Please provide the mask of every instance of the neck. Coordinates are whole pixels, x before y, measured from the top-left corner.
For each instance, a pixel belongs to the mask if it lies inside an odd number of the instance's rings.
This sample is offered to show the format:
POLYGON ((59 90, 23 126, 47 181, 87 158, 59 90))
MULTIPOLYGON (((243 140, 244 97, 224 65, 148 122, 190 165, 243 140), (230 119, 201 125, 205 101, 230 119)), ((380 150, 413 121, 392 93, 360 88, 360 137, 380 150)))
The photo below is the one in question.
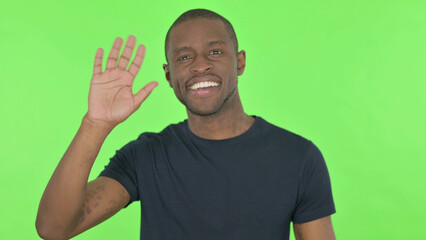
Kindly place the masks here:
POLYGON ((254 118, 246 114, 243 109, 238 93, 237 93, 234 99, 233 103, 223 108, 217 113, 213 115, 207 116, 202 116, 196 115, 187 110, 188 116, 188 122, 191 132, 198 136, 202 138, 215 140, 219 140, 226 139, 238 136, 244 133, 251 127, 254 122, 254 118))

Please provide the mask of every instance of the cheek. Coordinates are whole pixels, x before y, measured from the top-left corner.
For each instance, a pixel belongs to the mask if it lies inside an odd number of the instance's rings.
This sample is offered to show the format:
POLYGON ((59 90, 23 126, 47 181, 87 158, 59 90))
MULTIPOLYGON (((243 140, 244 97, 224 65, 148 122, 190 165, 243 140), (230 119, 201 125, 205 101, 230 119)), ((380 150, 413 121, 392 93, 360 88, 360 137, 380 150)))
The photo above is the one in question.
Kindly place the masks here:
POLYGON ((176 76, 171 75, 171 84, 174 92, 177 97, 178 95, 178 97, 182 95, 182 91, 185 89, 182 89, 182 84, 179 78, 176 78, 176 76))
POLYGON ((186 78, 185 77, 182 73, 182 71, 175 69, 173 69, 170 73, 170 77, 172 86, 175 92, 180 92, 184 90, 182 88, 186 78))

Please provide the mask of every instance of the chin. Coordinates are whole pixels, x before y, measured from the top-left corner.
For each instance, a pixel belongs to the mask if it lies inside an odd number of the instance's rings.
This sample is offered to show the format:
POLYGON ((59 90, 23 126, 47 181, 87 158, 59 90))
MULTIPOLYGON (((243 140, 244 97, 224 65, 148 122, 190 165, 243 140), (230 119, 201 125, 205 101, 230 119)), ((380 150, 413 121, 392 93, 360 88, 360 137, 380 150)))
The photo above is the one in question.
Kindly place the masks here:
POLYGON ((211 116, 217 113, 221 110, 221 106, 220 108, 210 109, 201 109, 193 107, 187 106, 186 105, 187 110, 193 114, 198 116, 205 117, 211 116))
POLYGON ((219 100, 221 99, 215 99, 217 100, 210 101, 210 104, 206 102, 195 102, 187 101, 187 99, 181 98, 179 99, 182 104, 186 106, 187 111, 188 111, 195 115, 205 117, 214 115, 220 112, 229 106, 233 102, 236 90, 236 87, 225 99, 219 100))

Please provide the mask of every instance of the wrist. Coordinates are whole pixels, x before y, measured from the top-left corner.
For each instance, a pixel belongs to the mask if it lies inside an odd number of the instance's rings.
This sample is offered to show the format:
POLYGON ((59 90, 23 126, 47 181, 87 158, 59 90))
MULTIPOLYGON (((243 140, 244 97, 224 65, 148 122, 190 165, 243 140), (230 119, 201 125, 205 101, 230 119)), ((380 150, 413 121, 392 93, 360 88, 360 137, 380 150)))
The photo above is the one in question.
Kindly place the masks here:
POLYGON ((111 132, 115 127, 116 126, 108 122, 102 120, 94 119, 90 117, 86 114, 83 118, 81 126, 83 127, 107 133, 111 132))

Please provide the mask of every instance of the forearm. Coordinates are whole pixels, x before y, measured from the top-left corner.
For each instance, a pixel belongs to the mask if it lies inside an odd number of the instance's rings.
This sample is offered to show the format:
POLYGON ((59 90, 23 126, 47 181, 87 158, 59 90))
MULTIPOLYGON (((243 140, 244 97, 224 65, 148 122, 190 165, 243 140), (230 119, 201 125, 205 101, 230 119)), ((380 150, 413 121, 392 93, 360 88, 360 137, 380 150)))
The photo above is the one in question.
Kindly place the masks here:
POLYGON ((50 180, 47 186, 40 202, 36 223, 37 230, 43 232, 64 232, 71 231, 78 222, 79 215, 82 211, 85 198, 89 174, 95 160, 104 141, 113 128, 96 123, 85 118, 84 117, 82 123, 76 135, 59 163, 50 180))

